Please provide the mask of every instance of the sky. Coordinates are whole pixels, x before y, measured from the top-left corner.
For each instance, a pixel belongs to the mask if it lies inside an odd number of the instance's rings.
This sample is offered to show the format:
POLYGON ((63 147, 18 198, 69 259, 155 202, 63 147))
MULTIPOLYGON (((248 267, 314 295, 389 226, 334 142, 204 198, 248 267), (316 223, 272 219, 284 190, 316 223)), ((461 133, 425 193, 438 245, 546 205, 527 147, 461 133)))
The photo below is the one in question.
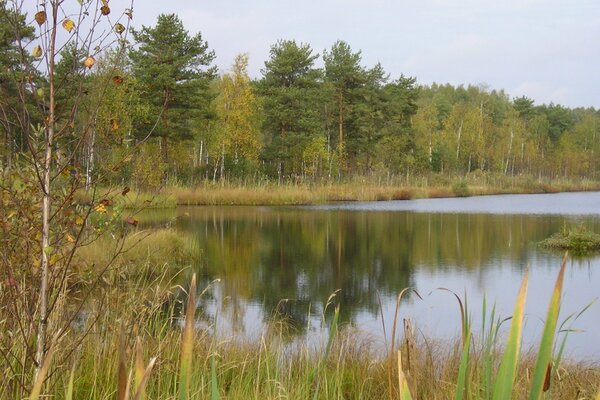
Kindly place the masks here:
MULTIPOLYGON (((320 55, 337 40, 344 40, 356 51, 362 51, 363 65, 370 67, 379 61, 393 80, 402 74, 416 77, 419 84, 443 83, 484 85, 490 89, 503 89, 512 97, 524 95, 534 99, 537 104, 554 102, 572 107, 600 107, 600 0, 295 0, 224 0, 212 1, 174 0, 162 1, 134 0, 134 27, 153 26, 159 13, 177 13, 190 33, 200 32, 216 55, 216 64, 222 72, 228 70, 237 54, 248 53, 250 57, 249 71, 252 77, 260 77, 260 72, 269 56, 269 49, 278 39, 291 39, 309 44, 320 55)), ((129 7, 131 0, 111 0, 113 10, 129 7)))

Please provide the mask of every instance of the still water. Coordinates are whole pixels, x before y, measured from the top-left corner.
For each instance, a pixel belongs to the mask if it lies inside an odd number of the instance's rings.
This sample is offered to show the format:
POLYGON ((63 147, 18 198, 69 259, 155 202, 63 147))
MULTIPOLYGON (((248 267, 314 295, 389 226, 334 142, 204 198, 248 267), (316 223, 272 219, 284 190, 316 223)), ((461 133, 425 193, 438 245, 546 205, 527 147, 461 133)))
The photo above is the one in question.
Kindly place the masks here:
MULTIPOLYGON (((324 307, 333 292, 337 292, 335 303, 340 305, 340 320, 383 342, 382 317, 390 333, 397 294, 404 288, 413 287, 423 299, 411 293, 401 302, 399 318, 408 318, 428 337, 445 339, 458 337, 460 329, 459 307, 452 294, 435 289, 442 287, 467 296, 475 327, 480 326, 483 297, 504 317, 510 317, 519 285, 526 269, 531 273, 526 312, 524 347, 535 346, 540 335, 553 285, 561 263, 562 255, 538 248, 537 242, 557 232, 581 225, 600 233, 600 192, 538 195, 507 195, 455 199, 346 203, 309 207, 199 207, 178 209, 174 225, 182 234, 195 241, 202 251, 202 262, 196 268, 203 286, 219 278, 202 297, 200 306, 209 324, 218 312, 218 330, 241 338, 258 336, 275 310, 292 322, 298 339, 320 333, 324 307)), ((600 257, 569 258, 565 280, 560 321, 600 296, 600 257)), ((571 326, 582 331, 569 336, 567 352, 572 357, 600 360, 600 304, 595 304, 571 326)))

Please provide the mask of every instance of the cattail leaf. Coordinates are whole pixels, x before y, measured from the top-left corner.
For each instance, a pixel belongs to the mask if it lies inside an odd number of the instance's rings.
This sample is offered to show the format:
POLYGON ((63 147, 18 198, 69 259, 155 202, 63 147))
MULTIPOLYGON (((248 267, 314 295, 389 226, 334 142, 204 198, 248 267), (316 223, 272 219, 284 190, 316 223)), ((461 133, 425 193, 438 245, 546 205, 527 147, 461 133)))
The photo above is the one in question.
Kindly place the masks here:
POLYGON ((525 303, 527 294, 528 282, 528 273, 526 273, 521 284, 513 313, 511 325, 505 351, 500 364, 493 387, 493 391, 492 400, 503 400, 511 398, 513 389, 521 343, 525 303))
POLYGON ((565 255, 556 281, 548 310, 534 371, 529 400, 540 400, 543 392, 548 390, 550 383, 550 378, 547 371, 551 369, 552 352, 557 324, 560 311, 560 306, 562 289, 567 259, 567 255, 565 255), (545 391, 546 381, 548 387, 545 391))

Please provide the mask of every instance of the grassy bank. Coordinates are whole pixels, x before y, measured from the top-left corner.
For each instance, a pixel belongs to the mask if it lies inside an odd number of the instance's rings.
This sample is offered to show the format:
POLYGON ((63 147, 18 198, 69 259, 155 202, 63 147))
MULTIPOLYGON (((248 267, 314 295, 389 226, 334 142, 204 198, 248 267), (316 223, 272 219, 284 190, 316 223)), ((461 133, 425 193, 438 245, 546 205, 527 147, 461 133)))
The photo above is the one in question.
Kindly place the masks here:
POLYGON ((444 178, 436 177, 428 180, 423 179, 410 184, 398 184, 374 183, 368 180, 358 180, 348 183, 343 183, 316 185, 271 185, 259 186, 207 185, 196 188, 166 188, 163 193, 174 197, 178 205, 290 205, 319 204, 340 201, 376 201, 458 197, 498 194, 526 194, 600 190, 600 182, 584 181, 567 181, 541 182, 525 177, 510 179, 506 178, 490 179, 486 177, 456 178, 444 178))
POLYGON ((143 230, 131 233, 121 240, 114 239, 109 235, 105 235, 77 249, 74 259, 78 274, 83 276, 95 274, 106 265, 110 265, 108 277, 118 279, 134 280, 141 277, 145 279, 154 278, 168 272, 171 276, 186 267, 194 265, 200 259, 200 251, 195 243, 174 230, 170 229, 159 229, 157 230, 143 230))
MULTIPOLYGON (((119 361, 124 361, 126 385, 132 387, 133 392, 151 358, 157 357, 144 391, 147 399, 205 398, 273 400, 278 399, 349 399, 378 400, 399 399, 397 359, 381 353, 380 344, 349 329, 339 328, 325 359, 328 337, 324 335, 321 345, 288 344, 275 322, 271 329, 254 342, 241 343, 230 339, 217 339, 208 332, 196 332, 189 352, 192 356, 187 383, 182 383, 181 374, 183 359, 183 331, 163 324, 164 319, 139 311, 138 321, 125 325, 125 340, 120 340, 119 329, 101 329, 98 335, 86 339, 81 350, 81 357, 74 366, 64 365, 64 373, 55 378, 54 395, 60 399, 68 386, 69 370, 73 370, 74 380, 73 391, 75 399, 101 399, 114 398, 119 386, 119 361), (185 384, 184 397, 179 396, 185 384)), ((426 400, 455 398, 461 361, 461 343, 442 343, 420 342, 409 351, 405 343, 401 349, 406 374, 413 398, 426 400)), ((592 399, 596 392, 600 374, 598 367, 588 363, 564 363, 560 367, 547 395, 553 399, 592 399)), ((535 355, 528 354, 518 359, 517 378, 512 392, 515 399, 527 398, 535 365, 535 355)), ((469 372, 468 385, 475 399, 485 398, 482 378, 486 371, 474 361, 469 372)), ((481 351, 473 350, 472 356, 474 360, 484 359, 481 351)), ((125 317, 138 309, 122 310, 125 317)), ((120 322, 113 321, 115 328, 120 322)))
MULTIPOLYGON (((178 205, 303 205, 343 201, 375 201, 402 200, 426 198, 443 198, 503 194, 529 194, 600 190, 600 182, 585 180, 576 181, 568 180, 539 181, 530 177, 520 177, 490 176, 483 174, 473 174, 466 177, 447 177, 437 176, 416 178, 409 183, 393 181, 376 181, 371 178, 356 178, 349 182, 339 183, 299 184, 234 184, 230 183, 222 184, 208 182, 195 188, 172 185, 151 193, 142 191, 128 190, 127 195, 122 195, 122 188, 98 189, 95 196, 96 203, 105 198, 111 199, 112 205, 128 209, 141 209, 174 208, 178 205)), ((76 194, 76 202, 84 204, 92 203, 92 194, 81 191, 76 194)))

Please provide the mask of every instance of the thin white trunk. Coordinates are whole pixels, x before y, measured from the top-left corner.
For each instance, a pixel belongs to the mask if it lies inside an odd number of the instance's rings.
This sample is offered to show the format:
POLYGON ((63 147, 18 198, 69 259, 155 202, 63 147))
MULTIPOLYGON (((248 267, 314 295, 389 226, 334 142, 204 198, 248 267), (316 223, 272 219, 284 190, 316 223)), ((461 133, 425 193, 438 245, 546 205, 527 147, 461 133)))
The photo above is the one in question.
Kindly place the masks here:
POLYGON ((86 183, 85 188, 86 192, 90 190, 91 184, 91 176, 93 168, 94 160, 95 137, 96 130, 95 129, 96 125, 94 122, 94 127, 92 131, 91 142, 89 150, 89 155, 87 163, 86 174, 86 183))
POLYGON ((463 122, 463 119, 461 119, 457 134, 457 146, 456 157, 458 161, 460 154, 461 137, 462 133, 463 122))
POLYGON ((35 377, 38 377, 45 354, 46 350, 46 342, 48 318, 48 291, 49 269, 49 254, 50 234, 51 188, 50 183, 52 156, 52 151, 55 129, 55 81, 54 76, 56 41, 56 33, 58 21, 58 5, 56 1, 51 2, 52 10, 52 19, 51 37, 49 53, 49 106, 47 124, 45 130, 45 152, 43 161, 42 178, 42 226, 41 249, 41 259, 40 270, 41 276, 39 298, 39 310, 37 336, 37 343, 35 357, 36 368, 35 369, 35 377))

